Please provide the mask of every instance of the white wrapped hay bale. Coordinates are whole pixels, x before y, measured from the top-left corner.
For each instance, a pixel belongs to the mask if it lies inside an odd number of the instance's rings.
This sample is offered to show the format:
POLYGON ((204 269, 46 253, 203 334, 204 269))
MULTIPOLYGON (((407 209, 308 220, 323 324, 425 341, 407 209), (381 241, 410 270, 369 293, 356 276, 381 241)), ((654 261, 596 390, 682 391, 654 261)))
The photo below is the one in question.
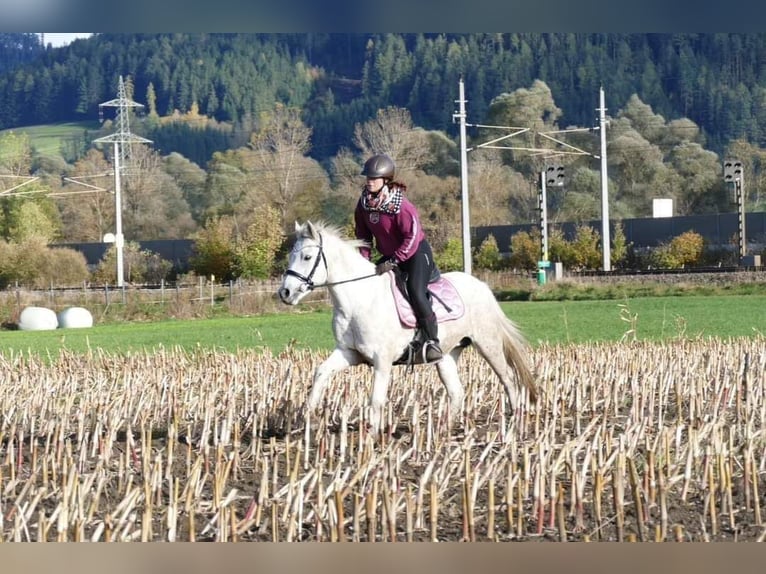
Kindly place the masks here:
POLYGON ((20 330, 28 331, 53 330, 58 327, 58 319, 56 314, 53 310, 43 307, 31 306, 25 308, 20 315, 18 326, 20 330))
POLYGON ((87 309, 80 307, 69 307, 59 312, 58 317, 58 324, 59 328, 88 328, 93 326, 93 319, 92 315, 87 309))

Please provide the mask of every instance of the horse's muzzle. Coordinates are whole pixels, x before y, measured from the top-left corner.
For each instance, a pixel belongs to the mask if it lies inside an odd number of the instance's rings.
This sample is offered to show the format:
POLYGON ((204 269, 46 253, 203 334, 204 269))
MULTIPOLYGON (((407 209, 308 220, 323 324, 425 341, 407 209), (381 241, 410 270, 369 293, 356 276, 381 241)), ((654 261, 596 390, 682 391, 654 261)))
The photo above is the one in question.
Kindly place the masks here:
POLYGON ((289 289, 283 286, 278 289, 277 293, 281 301, 286 304, 290 304, 291 302, 289 299, 291 293, 289 289))

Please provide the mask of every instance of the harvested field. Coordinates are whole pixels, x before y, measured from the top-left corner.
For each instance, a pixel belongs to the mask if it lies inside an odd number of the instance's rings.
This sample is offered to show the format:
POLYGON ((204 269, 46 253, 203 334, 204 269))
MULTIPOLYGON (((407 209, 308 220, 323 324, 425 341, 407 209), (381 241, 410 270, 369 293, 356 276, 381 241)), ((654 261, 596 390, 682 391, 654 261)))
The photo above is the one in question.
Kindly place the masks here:
POLYGON ((366 432, 365 414, 371 371, 360 366, 333 378, 323 415, 308 426, 299 413, 315 367, 325 355, 289 349, 280 354, 166 351, 125 356, 64 354, 50 364, 30 356, 0 357, 0 534, 3 541, 358 541, 531 541, 707 541, 756 541, 766 537, 766 439, 766 339, 758 337, 732 340, 679 340, 660 344, 637 342, 535 348, 531 358, 540 376, 541 399, 536 405, 508 414, 498 380, 471 348, 461 357, 461 376, 468 384, 463 422, 449 428, 446 397, 433 367, 397 368, 389 392, 387 435, 376 441, 366 432))

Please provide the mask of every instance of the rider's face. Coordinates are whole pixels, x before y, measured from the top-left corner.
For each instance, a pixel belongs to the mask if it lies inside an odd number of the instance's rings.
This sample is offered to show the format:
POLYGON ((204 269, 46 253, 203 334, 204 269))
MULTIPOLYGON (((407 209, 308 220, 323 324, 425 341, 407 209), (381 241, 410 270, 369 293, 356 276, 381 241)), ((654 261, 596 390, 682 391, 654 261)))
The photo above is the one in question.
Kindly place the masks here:
POLYGON ((385 183, 385 178, 366 178, 366 188, 369 193, 377 193, 381 190, 385 183))

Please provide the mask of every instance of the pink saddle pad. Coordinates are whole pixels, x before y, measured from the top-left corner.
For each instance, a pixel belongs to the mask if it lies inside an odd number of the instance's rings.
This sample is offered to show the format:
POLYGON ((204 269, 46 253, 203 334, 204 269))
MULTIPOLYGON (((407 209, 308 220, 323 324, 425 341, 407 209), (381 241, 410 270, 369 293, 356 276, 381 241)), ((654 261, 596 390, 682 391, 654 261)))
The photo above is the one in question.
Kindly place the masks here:
MULTIPOLYGON (((464 304, 460 295, 451 282, 441 275, 438 281, 428 284, 428 289, 432 294, 432 306, 438 322, 453 320, 461 317, 464 313, 464 304)), ((400 320, 403 325, 409 327, 415 327, 417 323, 411 305, 405 298, 397 286, 394 272, 389 272, 391 287, 394 297, 395 303, 400 320)))

